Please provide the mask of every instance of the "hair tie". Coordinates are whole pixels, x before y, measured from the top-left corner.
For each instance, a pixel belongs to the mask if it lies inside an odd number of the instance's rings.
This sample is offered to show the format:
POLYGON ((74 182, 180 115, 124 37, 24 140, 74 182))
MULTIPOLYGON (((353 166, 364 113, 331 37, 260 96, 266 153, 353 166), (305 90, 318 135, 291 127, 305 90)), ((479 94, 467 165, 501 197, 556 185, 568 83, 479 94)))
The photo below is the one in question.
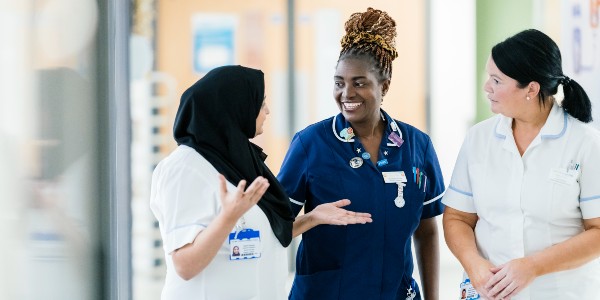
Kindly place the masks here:
POLYGON ((560 82, 563 86, 568 85, 570 84, 571 80, 568 76, 565 75, 564 74, 562 79, 560 79, 560 82))

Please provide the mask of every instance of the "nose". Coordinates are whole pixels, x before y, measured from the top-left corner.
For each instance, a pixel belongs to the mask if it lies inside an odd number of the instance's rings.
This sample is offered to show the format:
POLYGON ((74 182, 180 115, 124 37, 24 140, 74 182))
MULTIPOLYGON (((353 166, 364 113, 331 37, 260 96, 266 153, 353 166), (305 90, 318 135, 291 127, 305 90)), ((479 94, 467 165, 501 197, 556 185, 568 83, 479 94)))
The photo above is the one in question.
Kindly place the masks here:
POLYGON ((350 99, 355 96, 356 93, 354 87, 351 85, 345 85, 342 89, 342 98, 349 99, 350 99))
POLYGON ((492 93, 491 84, 490 85, 491 78, 488 78, 485 82, 483 86, 484 91, 488 93, 492 93))

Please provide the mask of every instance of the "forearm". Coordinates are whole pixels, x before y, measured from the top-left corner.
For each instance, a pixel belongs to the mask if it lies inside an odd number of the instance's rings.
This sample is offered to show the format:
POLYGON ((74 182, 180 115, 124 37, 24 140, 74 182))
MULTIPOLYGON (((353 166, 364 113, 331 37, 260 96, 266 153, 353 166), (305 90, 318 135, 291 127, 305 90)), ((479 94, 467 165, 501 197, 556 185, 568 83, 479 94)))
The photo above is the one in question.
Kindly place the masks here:
POLYGON ((292 237, 296 237, 301 234, 309 230, 317 225, 314 221, 311 214, 309 212, 308 214, 304 214, 297 216, 293 224, 292 237))
POLYGON ((179 249, 172 253, 174 265, 178 275, 185 280, 189 280, 201 272, 214 258, 225 240, 231 232, 237 221, 236 219, 221 213, 193 240, 195 241, 179 249))
POLYGON ((444 217, 444 235, 448 247, 461 264, 468 274, 472 267, 478 263, 478 261, 484 259, 478 252, 473 228, 468 224, 461 220, 444 217))
POLYGON ((592 228, 581 233, 561 243, 555 245, 528 257, 534 268, 537 276, 543 275, 556 272, 573 269, 581 266, 600 256, 600 228, 592 228))
POLYGON ((419 269, 423 291, 424 299, 431 300, 435 300, 439 299, 439 236, 437 228, 437 223, 434 217, 430 219, 422 220, 422 223, 415 233, 414 240, 417 261, 419 269))

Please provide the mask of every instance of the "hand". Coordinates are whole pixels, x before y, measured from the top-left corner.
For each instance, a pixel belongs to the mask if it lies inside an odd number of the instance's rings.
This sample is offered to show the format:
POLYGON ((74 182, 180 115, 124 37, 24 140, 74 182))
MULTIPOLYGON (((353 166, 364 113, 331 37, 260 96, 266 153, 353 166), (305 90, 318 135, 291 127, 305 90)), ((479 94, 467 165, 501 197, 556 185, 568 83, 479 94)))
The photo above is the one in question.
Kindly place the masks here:
POLYGON ((511 261, 505 264, 490 269, 491 272, 495 273, 484 286, 489 290, 490 299, 494 300, 499 299, 505 299, 507 300, 516 295, 526 287, 537 277, 535 273, 535 268, 527 258, 519 258, 511 261))
POLYGON ((485 288, 485 285, 494 274, 491 270, 494 266, 491 262, 482 258, 475 263, 471 266, 475 266, 467 270, 467 273, 471 281, 471 283, 476 290, 483 299, 492 299, 489 294, 489 289, 485 288))
POLYGON ((362 213, 349 211, 341 208, 350 204, 350 200, 346 199, 342 199, 335 202, 322 204, 318 206, 309 213, 316 225, 324 224, 337 225, 362 224, 373 222, 369 213, 362 213))
POLYGON ((238 184, 236 191, 229 192, 227 189, 226 179, 223 175, 219 174, 220 186, 220 196, 223 209, 222 212, 228 214, 232 221, 236 221, 253 206, 257 204, 266 191, 269 186, 268 180, 260 176, 255 179, 248 188, 244 191, 246 184, 246 180, 241 180, 238 184))

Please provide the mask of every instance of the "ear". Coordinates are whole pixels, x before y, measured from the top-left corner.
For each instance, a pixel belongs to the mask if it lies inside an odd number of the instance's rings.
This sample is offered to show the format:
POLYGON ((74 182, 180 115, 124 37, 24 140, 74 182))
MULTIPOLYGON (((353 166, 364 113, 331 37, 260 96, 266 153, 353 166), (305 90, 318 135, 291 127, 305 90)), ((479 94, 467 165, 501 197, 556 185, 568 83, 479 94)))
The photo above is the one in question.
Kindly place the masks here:
POLYGON ((385 96, 387 93, 389 89, 390 85, 390 81, 391 80, 387 79, 383 81, 381 85, 382 91, 382 96, 385 96))
POLYGON ((533 99, 538 97, 540 90, 540 85, 538 82, 534 81, 531 81, 526 88, 527 90, 527 96, 533 99))

